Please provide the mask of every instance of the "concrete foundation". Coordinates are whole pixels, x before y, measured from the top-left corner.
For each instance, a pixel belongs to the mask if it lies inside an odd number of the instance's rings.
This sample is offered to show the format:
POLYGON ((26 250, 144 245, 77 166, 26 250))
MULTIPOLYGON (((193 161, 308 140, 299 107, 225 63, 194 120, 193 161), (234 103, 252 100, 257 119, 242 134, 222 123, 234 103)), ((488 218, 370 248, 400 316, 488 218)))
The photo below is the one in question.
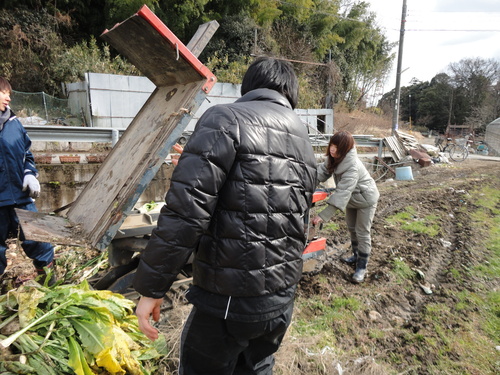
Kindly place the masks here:
MULTIPOLYGON (((39 212, 49 213, 70 203, 74 202, 85 186, 91 179, 101 164, 88 164, 38 164, 39 178, 41 189, 40 197, 36 201, 36 205, 39 212)), ((145 190, 137 202, 136 207, 139 207, 146 203, 153 201, 157 202, 164 201, 165 195, 169 188, 173 167, 171 164, 163 164, 158 173, 145 190)))

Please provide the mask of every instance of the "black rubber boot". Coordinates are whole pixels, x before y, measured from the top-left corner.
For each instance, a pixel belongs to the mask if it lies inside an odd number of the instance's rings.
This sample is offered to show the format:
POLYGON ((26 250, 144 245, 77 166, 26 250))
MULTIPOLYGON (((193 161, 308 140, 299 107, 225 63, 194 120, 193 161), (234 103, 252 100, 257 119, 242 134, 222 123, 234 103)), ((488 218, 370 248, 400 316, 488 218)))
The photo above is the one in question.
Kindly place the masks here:
POLYGON ((358 257, 357 261, 356 262, 356 268, 355 272, 352 277, 353 282, 358 284, 363 282, 365 278, 366 274, 367 266, 368 262, 368 258, 364 257, 358 257))
POLYGON ((39 276, 38 276, 36 280, 39 284, 43 285, 52 286, 56 283, 57 280, 55 275, 55 271, 53 267, 53 262, 51 262, 51 263, 43 268, 36 268, 36 271, 39 276))
POLYGON ((345 258, 342 258, 343 261, 349 264, 352 264, 356 263, 358 256, 358 242, 356 241, 351 241, 351 248, 353 252, 353 255, 349 257, 345 258))
POLYGON ((351 256, 346 258, 342 258, 342 259, 345 263, 352 264, 356 263, 357 259, 357 254, 355 253, 351 256))

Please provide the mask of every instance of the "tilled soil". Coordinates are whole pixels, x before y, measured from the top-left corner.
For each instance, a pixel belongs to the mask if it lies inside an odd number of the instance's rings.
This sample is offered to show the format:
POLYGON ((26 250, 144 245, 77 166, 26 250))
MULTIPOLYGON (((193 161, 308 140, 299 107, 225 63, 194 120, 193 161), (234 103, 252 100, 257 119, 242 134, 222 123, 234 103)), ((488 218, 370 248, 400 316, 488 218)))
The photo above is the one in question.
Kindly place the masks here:
MULTIPOLYGON (((338 349, 345 353, 352 351, 354 347, 366 346, 371 348, 373 358, 387 358, 394 352, 409 359, 417 357, 422 366, 416 369, 407 363, 401 363, 397 370, 401 373, 424 374, 434 373, 428 368, 435 363, 437 353, 408 340, 408 332, 419 333, 426 337, 434 337, 437 342, 441 340, 440 336, 423 316, 425 308, 430 304, 441 304, 453 312, 458 299, 455 295, 464 289, 474 292, 478 281, 466 270, 485 261, 485 254, 480 251, 483 238, 483 234, 472 226, 470 214, 475 210, 468 193, 486 185, 500 186, 500 162, 468 160, 450 165, 434 165, 424 168, 414 167, 414 181, 387 181, 378 183, 381 194, 372 229, 372 254, 368 268, 369 272, 365 283, 357 285, 350 281, 354 268, 339 259, 349 253, 349 236, 342 216, 332 218, 341 228, 335 232, 321 231, 328 239, 330 255, 319 271, 303 277, 300 283, 299 295, 304 298, 331 293, 354 297, 362 301, 374 314, 358 314, 356 324, 351 330, 352 334, 339 333, 337 340, 338 349), (408 206, 413 207, 415 220, 437 215, 441 230, 438 236, 410 232, 386 221, 392 216, 403 211, 408 206), (415 278, 413 285, 402 284, 393 273, 395 259, 400 259, 412 269, 420 271, 423 278, 415 278), (392 332, 389 339, 375 340, 368 335, 370 327, 392 332), (325 285, 324 276, 328 277, 329 283, 325 285), (461 275, 457 285, 457 273, 461 275)), ((448 329, 460 330, 470 318, 465 314, 442 313, 449 320, 448 329)), ((498 278, 494 284, 486 287, 498 291, 498 278)), ((450 356, 461 357, 458 353, 450 352, 450 356)), ((348 371, 349 375, 364 372, 348 371)), ((473 373, 464 368, 462 373, 473 373)), ((335 321, 331 327, 335 331, 335 321)))

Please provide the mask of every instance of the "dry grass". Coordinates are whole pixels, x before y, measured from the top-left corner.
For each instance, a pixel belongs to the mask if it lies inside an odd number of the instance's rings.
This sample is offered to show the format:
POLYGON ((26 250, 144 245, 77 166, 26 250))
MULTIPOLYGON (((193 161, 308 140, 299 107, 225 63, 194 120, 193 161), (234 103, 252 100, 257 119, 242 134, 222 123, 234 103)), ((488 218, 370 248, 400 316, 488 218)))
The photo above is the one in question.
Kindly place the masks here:
MULTIPOLYGON (((372 135, 377 138, 382 138, 391 136, 392 130, 392 116, 387 114, 381 114, 381 115, 369 112, 358 111, 348 112, 340 108, 336 108, 334 116, 334 130, 337 131, 344 130, 357 135, 372 135)), ((423 136, 419 132, 415 132, 406 125, 399 124, 399 130, 414 136, 419 140, 423 140, 423 136)))
MULTIPOLYGON (((310 349, 317 346, 318 338, 311 336, 294 337, 289 329, 279 350, 275 355, 276 363, 274 369, 276 375, 384 375, 390 373, 381 365, 376 363, 372 357, 363 357, 349 363, 341 363, 340 354, 336 349, 327 346, 317 351, 310 349)), ((169 352, 159 366, 157 375, 178 375, 180 338, 184 324, 193 306, 179 302, 174 309, 167 311, 163 316, 158 327, 165 336, 169 352)))
POLYGON ((386 137, 391 135, 392 127, 392 119, 386 115, 377 115, 372 113, 357 111, 350 112, 336 110, 334 117, 334 127, 335 131, 345 130, 353 134, 359 134, 372 135, 376 137, 386 137))
POLYGON ((318 351, 314 351, 310 349, 316 347, 318 342, 318 337, 310 336, 293 337, 289 329, 278 352, 275 355, 276 363, 274 368, 277 375, 342 375, 342 368, 337 360, 338 355, 334 349, 327 346, 318 351))

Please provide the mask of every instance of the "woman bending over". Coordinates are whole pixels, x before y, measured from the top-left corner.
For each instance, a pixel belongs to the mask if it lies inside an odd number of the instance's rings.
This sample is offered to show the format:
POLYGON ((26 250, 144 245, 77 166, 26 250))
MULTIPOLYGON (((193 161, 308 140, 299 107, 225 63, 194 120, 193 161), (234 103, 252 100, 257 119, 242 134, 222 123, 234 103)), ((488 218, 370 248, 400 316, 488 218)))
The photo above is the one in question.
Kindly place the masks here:
POLYGON ((368 262, 371 252, 371 228, 379 196, 379 192, 375 182, 357 155, 353 136, 348 131, 341 131, 334 134, 330 139, 326 154, 327 158, 323 164, 318 165, 317 174, 319 182, 324 182, 333 175, 336 186, 336 189, 327 201, 328 205, 319 215, 313 218, 312 223, 316 225, 323 221, 329 221, 338 209, 344 212, 350 236, 353 255, 343 260, 349 263, 355 263, 356 269, 352 277, 352 282, 359 283, 364 281, 368 262))

